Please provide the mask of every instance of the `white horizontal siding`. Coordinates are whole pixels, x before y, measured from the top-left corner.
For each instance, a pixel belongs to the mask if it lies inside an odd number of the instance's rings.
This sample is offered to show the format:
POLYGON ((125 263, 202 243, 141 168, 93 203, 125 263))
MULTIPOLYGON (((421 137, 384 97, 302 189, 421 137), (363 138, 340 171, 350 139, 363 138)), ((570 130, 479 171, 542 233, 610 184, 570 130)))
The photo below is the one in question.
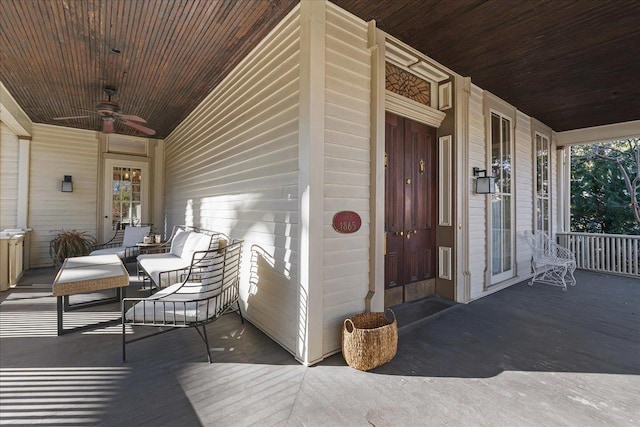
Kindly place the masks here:
POLYGON ((18 138, 4 123, 0 123, 0 230, 8 228, 15 228, 17 224, 18 177, 19 153, 19 142, 18 138))
POLYGON ((223 232, 231 237, 244 240, 241 276, 241 292, 242 308, 248 319, 294 354, 297 345, 299 252, 298 173, 300 46, 299 14, 297 8, 214 90, 166 140, 165 201, 167 220, 171 225, 186 224, 223 232))
MULTIPOLYGON (((486 266, 486 236, 487 216, 486 195, 476 195, 474 189, 475 181, 473 177, 468 184, 469 204, 469 253, 474 255, 470 257, 469 268, 471 278, 470 283, 470 295, 472 299, 477 298, 482 292, 484 284, 484 273, 486 266)), ((487 168, 487 149, 485 139, 485 128, 483 98, 483 90, 472 84, 469 102, 469 164, 473 167, 487 168)))
POLYGON ((31 267, 52 266, 52 260, 49 254, 49 242, 60 229, 86 231, 92 236, 96 236, 97 206, 97 197, 98 141, 96 132, 49 125, 34 124, 31 145, 31 166, 28 225, 33 229, 31 236, 31 267), (60 189, 64 175, 72 175, 74 186, 72 193, 62 193, 60 189))
POLYGON ((365 22, 328 3, 326 11, 325 68, 325 95, 324 200, 323 313, 323 351, 324 356, 340 349, 342 324, 345 318, 365 309, 365 297, 369 289, 369 226, 370 184, 370 99, 371 59, 367 44, 367 26, 365 22), (353 210, 362 217, 362 227, 358 232, 351 234, 339 234, 332 228, 332 219, 335 213, 344 210, 353 210))

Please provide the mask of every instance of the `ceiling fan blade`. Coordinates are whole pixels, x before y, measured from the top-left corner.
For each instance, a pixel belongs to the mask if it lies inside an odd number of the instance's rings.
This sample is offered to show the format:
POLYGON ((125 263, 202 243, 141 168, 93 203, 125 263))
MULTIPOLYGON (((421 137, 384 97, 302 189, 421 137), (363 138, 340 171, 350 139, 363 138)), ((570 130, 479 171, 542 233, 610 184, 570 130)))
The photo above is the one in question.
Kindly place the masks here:
POLYGON ((113 133, 114 131, 114 129, 113 120, 110 120, 107 119, 103 120, 103 133, 113 133))
POLYGON ((83 115, 85 116, 77 116, 59 117, 54 118, 51 120, 67 120, 71 119, 88 118, 92 116, 83 115))
POLYGON ((119 115, 119 119, 120 118, 125 121, 133 121, 142 123, 146 123, 148 122, 144 119, 138 116, 134 115, 119 115))
POLYGON ((148 135, 153 135, 157 132, 155 130, 151 129, 134 122, 123 120, 121 120, 122 123, 127 126, 131 127, 140 131, 148 135))

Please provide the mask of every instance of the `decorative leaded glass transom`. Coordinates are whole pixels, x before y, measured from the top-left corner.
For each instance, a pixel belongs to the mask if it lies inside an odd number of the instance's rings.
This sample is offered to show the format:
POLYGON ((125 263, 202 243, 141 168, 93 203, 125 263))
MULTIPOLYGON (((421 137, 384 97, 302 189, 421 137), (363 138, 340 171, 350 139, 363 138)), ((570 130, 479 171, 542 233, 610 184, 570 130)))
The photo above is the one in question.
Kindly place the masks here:
POLYGON ((406 71, 399 67, 388 62, 385 62, 385 81, 386 89, 390 91, 425 105, 430 106, 430 83, 420 78, 413 74, 406 71))

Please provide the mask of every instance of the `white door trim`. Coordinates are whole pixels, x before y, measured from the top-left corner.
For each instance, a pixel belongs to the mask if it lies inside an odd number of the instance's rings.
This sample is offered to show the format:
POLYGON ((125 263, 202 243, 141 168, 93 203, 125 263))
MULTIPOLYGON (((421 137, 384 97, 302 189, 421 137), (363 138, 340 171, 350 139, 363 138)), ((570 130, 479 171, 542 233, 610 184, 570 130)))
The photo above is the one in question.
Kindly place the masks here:
POLYGON ((111 237, 107 227, 111 227, 112 193, 112 172, 114 166, 121 166, 140 169, 142 174, 141 181, 141 195, 142 217, 142 222, 146 223, 150 223, 150 205, 149 201, 150 197, 150 169, 148 159, 142 160, 125 160, 113 158, 104 158, 102 186, 103 190, 103 211, 100 217, 101 221, 100 228, 103 232, 103 238, 107 239, 111 237))

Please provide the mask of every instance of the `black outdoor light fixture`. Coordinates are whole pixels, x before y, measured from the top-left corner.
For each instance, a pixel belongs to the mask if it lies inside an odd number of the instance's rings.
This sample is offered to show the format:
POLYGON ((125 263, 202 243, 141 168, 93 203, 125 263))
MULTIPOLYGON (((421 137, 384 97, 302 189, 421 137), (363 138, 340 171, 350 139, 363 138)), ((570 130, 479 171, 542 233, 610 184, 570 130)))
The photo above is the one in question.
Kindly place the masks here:
POLYGON ((481 170, 477 167, 473 167, 473 176, 476 177, 476 188, 475 190, 476 194, 491 194, 495 193, 495 177, 486 175, 486 170, 481 170), (482 174, 482 176, 479 175, 482 174))
POLYGON ((61 191, 64 192, 73 192, 73 187, 72 176, 70 175, 65 175, 63 180, 61 184, 61 191))

